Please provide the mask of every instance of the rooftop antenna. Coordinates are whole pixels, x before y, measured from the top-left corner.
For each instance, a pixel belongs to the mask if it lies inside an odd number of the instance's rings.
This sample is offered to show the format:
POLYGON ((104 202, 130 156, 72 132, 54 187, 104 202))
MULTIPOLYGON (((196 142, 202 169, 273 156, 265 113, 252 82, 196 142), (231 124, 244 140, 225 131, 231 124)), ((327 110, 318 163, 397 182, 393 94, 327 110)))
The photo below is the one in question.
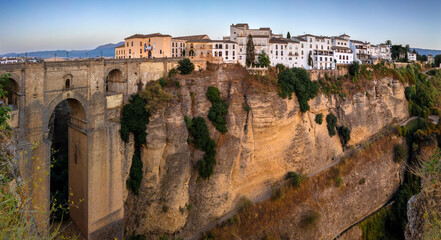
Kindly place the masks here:
POLYGON ((57 54, 55 52, 54 54, 54 59, 56 62, 56 58, 57 54))

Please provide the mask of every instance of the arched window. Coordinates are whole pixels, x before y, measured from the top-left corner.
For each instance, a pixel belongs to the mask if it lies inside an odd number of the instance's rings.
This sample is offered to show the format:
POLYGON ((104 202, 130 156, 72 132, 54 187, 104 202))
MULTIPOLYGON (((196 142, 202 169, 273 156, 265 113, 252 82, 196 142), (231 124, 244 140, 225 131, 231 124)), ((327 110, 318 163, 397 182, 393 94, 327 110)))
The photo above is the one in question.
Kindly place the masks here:
POLYGON ((70 89, 71 84, 70 79, 66 79, 65 84, 65 89, 70 89))

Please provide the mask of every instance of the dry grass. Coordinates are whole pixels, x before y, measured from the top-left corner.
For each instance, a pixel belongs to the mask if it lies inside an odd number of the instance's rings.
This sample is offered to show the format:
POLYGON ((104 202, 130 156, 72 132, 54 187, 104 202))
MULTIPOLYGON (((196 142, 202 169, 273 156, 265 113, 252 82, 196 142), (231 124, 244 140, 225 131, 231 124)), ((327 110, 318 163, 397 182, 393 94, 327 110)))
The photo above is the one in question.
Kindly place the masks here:
MULTIPOLYGON (((356 165, 368 164, 386 152, 390 152, 399 139, 393 137, 394 134, 382 137, 371 145, 369 150, 356 152, 350 157, 343 160, 338 164, 331 168, 311 178, 306 179, 299 187, 285 187, 281 188, 283 197, 275 199, 271 199, 252 205, 245 211, 240 211, 234 219, 241 219, 232 223, 226 222, 218 226, 211 231, 217 239, 236 239, 236 235, 243 239, 252 238, 263 237, 269 234, 276 239, 279 234, 277 230, 281 223, 292 218, 292 215, 296 213, 297 208, 303 204, 308 203, 309 206, 317 207, 313 199, 312 187, 316 188, 320 193, 327 188, 334 188, 335 180, 350 173, 356 165)), ((343 186, 341 191, 350 191, 343 186)), ((314 216, 314 218, 320 218, 320 216, 314 216)), ((308 211, 315 211, 315 209, 311 209, 308 211)))

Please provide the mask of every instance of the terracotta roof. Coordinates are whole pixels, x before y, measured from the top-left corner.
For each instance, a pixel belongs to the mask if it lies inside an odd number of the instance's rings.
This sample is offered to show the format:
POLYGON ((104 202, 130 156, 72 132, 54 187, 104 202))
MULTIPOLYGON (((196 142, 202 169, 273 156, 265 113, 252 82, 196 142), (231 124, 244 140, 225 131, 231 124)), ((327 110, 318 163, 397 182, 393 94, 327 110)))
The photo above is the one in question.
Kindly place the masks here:
POLYGON ((261 30, 270 30, 270 28, 266 27, 262 28, 259 29, 261 30))
POLYGON ((174 39, 182 40, 186 40, 188 41, 192 40, 205 39, 210 39, 208 35, 206 34, 202 34, 204 35, 192 35, 188 36, 174 37, 174 39))
POLYGON ((125 39, 125 40, 129 39, 138 38, 145 38, 162 37, 171 37, 171 35, 164 34, 166 35, 159 33, 155 33, 151 34, 146 34, 148 35, 140 34, 135 34, 126 38, 125 39))
POLYGON ((283 39, 279 38, 271 38, 269 42, 270 43, 276 43, 283 44, 287 44, 287 41, 283 39))
POLYGON ((121 44, 121 45, 114 47, 117 48, 121 48, 125 47, 125 44, 121 44))
POLYGON ((306 42, 306 39, 299 37, 292 37, 291 39, 295 41, 301 42, 299 41, 306 42))

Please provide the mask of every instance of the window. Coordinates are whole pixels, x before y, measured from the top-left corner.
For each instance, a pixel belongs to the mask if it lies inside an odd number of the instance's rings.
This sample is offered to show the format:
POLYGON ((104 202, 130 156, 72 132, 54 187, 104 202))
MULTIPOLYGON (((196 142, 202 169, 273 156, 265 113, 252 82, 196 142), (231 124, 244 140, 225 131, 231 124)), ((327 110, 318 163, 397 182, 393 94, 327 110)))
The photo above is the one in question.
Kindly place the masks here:
POLYGON ((318 45, 316 45, 316 49, 318 49, 318 45))
POLYGON ((174 47, 174 42, 172 42, 172 47, 174 47))
POLYGON ((228 44, 225 44, 225 49, 228 49, 228 44))
POLYGON ((233 60, 234 58, 235 52, 233 50, 233 60))
POLYGON ((283 56, 283 51, 281 51, 281 56, 283 56))
POLYGON ((142 58, 142 55, 140 55, 140 58, 142 58))
POLYGON ((162 50, 160 50, 160 54, 162 54, 162 50))
POLYGON ((142 54, 142 49, 140 49, 140 54, 142 54))
POLYGON ((312 48, 312 44, 310 44, 310 48, 312 48))
POLYGON ((278 45, 275 45, 275 49, 278 49, 278 45))
POLYGON ((133 40, 131 43, 131 46, 133 46, 133 40))
POLYGON ((302 42, 301 47, 302 49, 304 46, 302 42))
POLYGON ((140 46, 142 46, 142 41, 140 41, 140 46))
POLYGON ((129 46, 129 42, 127 42, 127 48, 129 46))
POLYGON ((233 49, 235 49, 235 45, 233 45, 233 49))
POLYGON ((69 89, 70 87, 70 79, 66 79, 65 84, 65 89, 69 89))
POLYGON ((225 55, 228 56, 228 52, 227 50, 225 55))
POLYGON ((276 57, 278 55, 278 51, 276 51, 276 57))
POLYGON ((321 47, 322 51, 323 49, 323 44, 321 47))
POLYGON ((129 54, 131 54, 131 49, 129 49, 129 54))

